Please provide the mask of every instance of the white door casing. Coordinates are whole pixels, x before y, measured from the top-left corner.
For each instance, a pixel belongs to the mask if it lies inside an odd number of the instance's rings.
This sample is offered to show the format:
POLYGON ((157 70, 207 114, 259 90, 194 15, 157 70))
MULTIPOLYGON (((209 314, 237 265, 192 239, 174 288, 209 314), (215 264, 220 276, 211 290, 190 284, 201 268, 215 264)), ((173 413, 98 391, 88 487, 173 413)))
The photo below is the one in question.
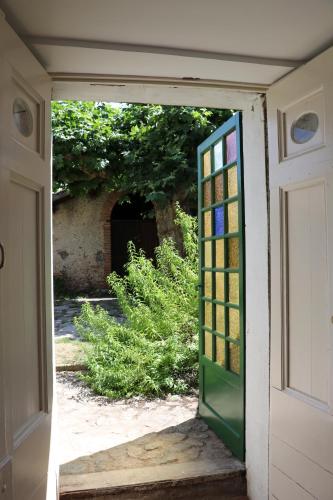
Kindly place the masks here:
POLYGON ((329 49, 270 88, 267 96, 268 112, 271 242, 271 385, 270 408, 270 498, 281 500, 315 499, 328 500, 333 498, 333 293, 333 49, 329 49))
POLYGON ((50 102, 51 84, 48 75, 2 17, 0 23, 0 239, 4 249, 5 261, 0 273, 0 292, 1 314, 0 327, 2 398, 0 418, 5 423, 0 432, 0 479, 3 483, 4 500, 42 500, 56 498, 55 476, 56 470, 52 466, 51 431, 53 381, 52 358, 51 244, 51 219, 50 102))

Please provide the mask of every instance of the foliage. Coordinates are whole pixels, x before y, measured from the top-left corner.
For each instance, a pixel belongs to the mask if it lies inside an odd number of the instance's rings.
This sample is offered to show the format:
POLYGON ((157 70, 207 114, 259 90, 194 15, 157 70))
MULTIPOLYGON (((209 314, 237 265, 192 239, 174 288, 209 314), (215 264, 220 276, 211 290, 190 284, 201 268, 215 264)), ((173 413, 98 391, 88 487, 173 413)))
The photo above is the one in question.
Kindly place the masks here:
POLYGON ((172 239, 165 239, 156 250, 156 264, 146 258, 143 252, 136 250, 133 244, 129 243, 129 259, 126 276, 122 278, 113 273, 109 276, 108 281, 111 289, 116 295, 126 320, 120 325, 101 308, 93 309, 88 303, 83 306, 81 315, 75 322, 81 336, 92 344, 92 348, 88 353, 88 372, 84 377, 96 392, 111 397, 129 397, 137 395, 161 395, 169 393, 179 394, 188 392, 196 383, 198 355, 197 342, 198 321, 197 284, 197 220, 178 209, 176 223, 180 225, 183 233, 185 255, 181 258, 172 239))
POLYGON ((228 118, 232 113, 227 110, 213 110, 191 107, 131 104, 118 107, 105 103, 65 101, 53 103, 52 119, 54 146, 54 190, 64 189, 74 195, 92 193, 102 190, 110 191, 117 190, 127 193, 143 195, 147 201, 155 201, 162 204, 170 200, 184 200, 196 197, 196 149, 199 143, 228 118))
POLYGON ((67 281, 64 276, 60 275, 57 275, 53 276, 53 287, 54 297, 56 300, 73 298, 77 296, 77 293, 72 292, 74 291, 69 290, 67 281))

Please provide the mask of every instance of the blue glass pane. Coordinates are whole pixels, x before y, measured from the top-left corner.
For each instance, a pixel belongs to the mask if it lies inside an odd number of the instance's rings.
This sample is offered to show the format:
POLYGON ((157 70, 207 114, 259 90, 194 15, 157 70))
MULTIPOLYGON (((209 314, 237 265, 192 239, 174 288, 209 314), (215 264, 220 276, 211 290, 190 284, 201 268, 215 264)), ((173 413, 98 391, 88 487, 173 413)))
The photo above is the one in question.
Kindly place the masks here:
POLYGON ((214 234, 215 236, 219 236, 224 235, 224 206, 222 206, 214 209, 215 215, 214 234))

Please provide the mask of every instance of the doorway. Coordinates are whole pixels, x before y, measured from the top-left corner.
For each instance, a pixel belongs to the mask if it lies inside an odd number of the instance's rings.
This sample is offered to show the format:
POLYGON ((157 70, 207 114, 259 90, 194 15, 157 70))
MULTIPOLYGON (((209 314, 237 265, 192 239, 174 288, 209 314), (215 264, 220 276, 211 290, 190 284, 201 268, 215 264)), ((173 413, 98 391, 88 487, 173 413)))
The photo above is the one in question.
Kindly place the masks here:
MULTIPOLYGON (((133 460, 132 468, 141 468, 157 464, 165 470, 166 463, 186 463, 187 471, 193 471, 193 464, 205 475, 207 462, 213 462, 223 469, 224 460, 232 456, 225 447, 226 443, 238 458, 244 458, 244 394, 243 347, 244 341, 243 316, 239 312, 244 293, 241 261, 243 225, 242 210, 242 183, 240 114, 236 113, 211 135, 206 129, 202 135, 205 140, 198 150, 200 176, 199 200, 199 235, 200 253, 205 253, 200 280, 207 275, 211 278, 212 288, 199 295, 201 305, 212 309, 211 322, 201 316, 200 344, 205 346, 200 352, 200 412, 207 422, 192 418, 175 427, 177 421, 169 407, 182 407, 184 398, 169 399, 165 388, 162 394, 167 397, 167 414, 172 416, 173 425, 167 425, 166 416, 161 417, 162 430, 157 437, 148 432, 131 442, 121 443, 120 448, 109 442, 103 431, 99 438, 107 450, 90 451, 64 463, 61 468, 61 480, 62 490, 73 488, 73 475, 117 471, 121 462, 124 468, 131 468, 130 463, 125 467, 122 455, 127 453, 133 460), (230 387, 234 387, 232 413, 237 408, 237 422, 236 427, 225 411, 231 401, 222 401, 212 395, 222 380, 230 395, 230 387), (201 188, 210 185, 210 202, 201 198, 201 188), (227 439, 230 426, 238 441, 227 439), (225 442, 218 441, 210 426, 225 442), (211 225, 211 232, 207 231, 207 214, 211 225), (207 148, 211 152, 208 166, 206 156, 207 148), (221 312, 224 308, 225 313, 223 322, 221 312), (206 251, 210 245, 210 256, 206 251)), ((128 203, 116 204, 111 215, 112 268, 118 274, 126 274, 127 243, 134 240, 134 244, 145 251, 146 257, 152 258, 157 241, 156 221, 148 219, 154 206, 137 197, 132 197, 128 203), (154 238, 147 232, 154 223, 154 238)), ((175 293, 172 297, 173 315, 181 317, 181 331, 164 329, 159 317, 172 324, 172 317, 166 314, 168 301, 160 301, 157 314, 150 323, 156 325, 153 332, 147 322, 143 321, 143 328, 149 332, 162 362, 162 368, 167 367, 174 355, 168 345, 177 353, 179 337, 186 346, 189 338, 197 348, 198 306, 196 287, 198 283, 198 246, 194 244, 193 271, 189 274, 186 289, 193 282, 193 322, 186 324, 186 311, 181 309, 175 293), (188 336, 184 335, 188 327, 188 336)), ((112 341, 105 350, 104 331, 112 340, 122 326, 109 323, 104 313, 96 312, 99 326, 90 319, 95 313, 90 310, 85 320, 93 331, 98 330, 98 349, 94 351, 94 363, 99 363, 97 372, 88 361, 89 374, 86 379, 97 389, 96 382, 100 384, 100 394, 110 397, 120 391, 119 384, 111 370, 128 375, 112 349, 112 341), (110 381, 105 389, 105 375, 110 381)), ((166 283, 172 289, 173 271, 175 280, 181 282, 180 274, 184 274, 186 282, 186 268, 181 261, 183 257, 179 252, 177 261, 164 262, 157 279, 150 282, 150 287, 140 287, 140 294, 132 302, 138 310, 140 305, 149 308, 159 280, 166 283), (148 289, 148 299, 144 294, 148 289)), ((132 324, 128 306, 125 310, 129 326, 125 332, 126 320, 122 331, 123 343, 119 342, 119 351, 127 353, 126 361, 135 374, 145 355, 142 351, 132 361, 135 344, 130 328, 135 327, 137 335, 146 341, 137 316, 132 324), (128 343, 132 352, 127 349, 128 343)), ((178 360, 168 377, 174 385, 167 386, 170 393, 178 396, 175 388, 178 381, 187 370, 178 360)), ((124 424, 131 413, 129 408, 119 416, 120 404, 112 412, 124 424)), ((142 413, 138 411, 136 422, 143 421, 145 431, 151 429, 142 413)), ((119 431, 111 417, 105 415, 104 423, 119 431)), ((234 458, 231 466, 240 473, 244 466, 234 458)), ((149 368, 144 365, 141 376, 148 384, 149 368)), ((97 409, 97 421, 96 426, 102 426, 102 411, 97 409)), ((64 411, 59 419, 63 425, 68 416, 64 411)), ((151 356, 150 361, 158 373, 159 366, 151 356)), ((186 293, 180 294, 181 302, 187 302, 186 293)), ((169 252, 178 252, 170 242, 169 252)), ((133 386, 129 376, 126 391, 133 386)), ((162 251, 156 260, 158 266, 163 256, 162 251)), ((126 282, 130 289, 134 288, 135 282, 126 282)), ((119 303, 124 304, 124 295, 119 295, 119 303)), ((88 331, 90 342, 94 343, 93 334, 88 331)), ((157 401, 158 409, 163 408, 163 401, 157 401)), ((184 259, 186 255, 186 241, 184 232, 184 259)), ((150 343, 145 342, 145 350, 151 349, 150 343)), ((76 433, 82 433, 82 426, 77 426, 76 433)), ((193 225, 194 241, 198 238, 193 225)), ((150 405, 144 400, 145 409, 150 405)), ((196 173, 196 161, 192 167, 196 173)), ((86 412, 84 422, 89 420, 86 412)), ((65 427, 61 434, 66 436, 65 427)), ((88 435, 83 441, 90 441, 88 435)), ((141 316, 145 314, 141 307, 141 316)))
POLYGON ((112 210, 110 222, 111 226, 111 270, 122 276, 125 271, 125 266, 128 260, 128 245, 131 240, 137 249, 142 249, 149 259, 153 259, 155 250, 158 244, 158 239, 156 221, 152 202, 146 202, 143 197, 136 195, 132 195, 127 202, 117 203, 112 210))
MULTIPOLYGON (((176 89, 170 86, 146 84, 135 87, 135 85, 116 89, 107 86, 97 87, 89 86, 89 98, 94 99, 94 91, 101 100, 116 100, 116 92, 124 92, 120 100, 141 102, 145 100, 157 102, 203 106, 220 106, 243 109, 247 133, 245 141, 245 153, 247 159, 248 173, 246 180, 247 196, 247 224, 249 232, 259 227, 263 228, 254 240, 247 243, 247 257, 251 262, 247 278, 248 290, 247 303, 248 307, 247 330, 251 335, 251 342, 248 346, 247 353, 250 375, 248 383, 247 429, 249 433, 256 437, 256 446, 249 446, 250 475, 255 468, 261 471, 255 478, 259 486, 266 481, 265 467, 259 467, 265 460, 265 453, 258 455, 255 450, 259 448, 265 449, 265 443, 258 444, 258 426, 261 430, 260 436, 261 442, 266 440, 265 424, 267 416, 267 401, 266 377, 268 369, 265 356, 267 344, 267 319, 266 306, 267 288, 266 284, 267 270, 266 260, 267 254, 265 169, 264 156, 263 125, 261 118, 262 107, 260 97, 249 92, 240 93, 220 88, 197 88, 186 86, 176 89), (265 311, 258 318, 256 305, 261 305, 265 311), (261 419, 257 420, 259 406, 261 419), (125 94, 131 90, 131 96, 125 94), (262 286, 258 287, 258 280, 262 286), (259 385, 263 389, 258 391, 259 385), (255 405, 250 402, 255 401, 255 405)), ((51 329, 50 284, 50 225, 46 222, 43 243, 45 243, 46 295, 45 320, 48 329, 51 329)), ((60 91, 58 86, 54 85, 54 99, 71 98, 70 92, 75 92, 75 98, 80 98, 81 89, 77 86, 60 91), (60 97, 59 92, 64 92, 60 97)), ((48 370, 50 382, 48 386, 49 414, 51 410, 52 393, 51 371, 48 370)), ((45 159, 49 158, 48 152, 43 149, 44 137, 47 145, 49 136, 46 130, 45 136, 40 138, 45 159)), ((4 143, 13 144, 9 129, 4 131, 4 143)), ((44 219, 49 221, 48 210, 50 204, 46 197, 44 219)), ((35 168, 36 172, 44 172, 46 179, 49 171, 46 164, 45 169, 35 168)), ((49 100, 49 93, 45 93, 44 103, 47 112, 49 100)), ((9 107, 3 111, 10 124, 9 107)), ((20 70, 20 61, 16 60, 12 65, 20 70)), ((27 73, 30 86, 34 86, 34 82, 27 73)), ((47 338, 48 346, 51 341, 51 333, 47 338)), ((41 80, 45 81, 45 76, 41 74, 41 80)), ((50 189, 45 189, 46 195, 50 189)), ((50 345, 47 352, 51 352, 50 345)))

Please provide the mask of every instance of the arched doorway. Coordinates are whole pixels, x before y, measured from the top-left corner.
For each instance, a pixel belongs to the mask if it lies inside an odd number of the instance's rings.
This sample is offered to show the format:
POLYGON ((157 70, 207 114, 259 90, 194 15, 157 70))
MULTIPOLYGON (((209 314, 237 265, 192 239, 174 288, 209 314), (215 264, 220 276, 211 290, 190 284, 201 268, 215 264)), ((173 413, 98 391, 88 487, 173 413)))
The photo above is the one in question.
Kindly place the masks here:
POLYGON ((116 272, 120 275, 124 275, 124 266, 128 260, 128 253, 127 248, 129 241, 133 241, 137 248, 142 248, 148 258, 153 258, 155 249, 158 244, 158 239, 156 222, 152 202, 146 202, 141 196, 134 195, 130 197, 130 201, 125 203, 116 203, 111 213, 111 270, 116 272))

